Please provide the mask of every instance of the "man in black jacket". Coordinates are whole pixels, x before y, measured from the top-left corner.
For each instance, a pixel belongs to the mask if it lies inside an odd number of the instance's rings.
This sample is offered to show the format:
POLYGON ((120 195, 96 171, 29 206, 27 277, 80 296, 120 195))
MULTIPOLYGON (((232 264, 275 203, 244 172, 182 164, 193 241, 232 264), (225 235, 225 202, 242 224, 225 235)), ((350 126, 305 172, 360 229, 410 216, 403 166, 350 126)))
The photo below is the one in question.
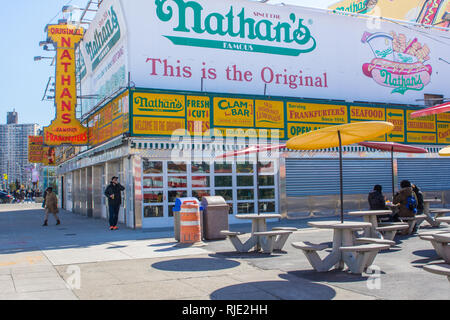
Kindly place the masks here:
POLYGON ((118 182, 118 177, 113 177, 110 184, 107 187, 104 194, 108 198, 109 214, 109 218, 110 230, 118 230, 118 227, 117 227, 119 211, 122 201, 121 192, 126 189, 118 182))

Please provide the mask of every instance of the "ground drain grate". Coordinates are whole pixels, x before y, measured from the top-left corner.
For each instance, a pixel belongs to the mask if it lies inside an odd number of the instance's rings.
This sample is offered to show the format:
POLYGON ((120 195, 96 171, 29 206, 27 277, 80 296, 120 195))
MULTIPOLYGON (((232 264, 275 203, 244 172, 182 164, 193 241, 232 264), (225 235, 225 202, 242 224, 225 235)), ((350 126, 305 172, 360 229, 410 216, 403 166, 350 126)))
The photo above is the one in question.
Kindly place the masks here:
POLYGON ((65 234, 65 236, 76 236, 78 234, 65 234))

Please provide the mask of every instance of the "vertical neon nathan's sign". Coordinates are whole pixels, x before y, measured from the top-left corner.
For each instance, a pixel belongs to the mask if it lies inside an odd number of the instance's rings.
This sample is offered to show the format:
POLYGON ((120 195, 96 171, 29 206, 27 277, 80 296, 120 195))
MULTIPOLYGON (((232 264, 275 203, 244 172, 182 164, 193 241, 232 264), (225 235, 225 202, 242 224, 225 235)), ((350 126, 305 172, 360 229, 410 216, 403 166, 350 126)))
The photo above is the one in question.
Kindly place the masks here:
POLYGON ((48 127, 44 128, 44 144, 52 146, 65 145, 88 145, 88 131, 86 127, 82 126, 80 122, 76 117, 76 105, 77 101, 76 84, 76 65, 75 50, 77 45, 83 37, 84 33, 84 29, 71 25, 62 24, 58 25, 48 25, 48 41, 53 42, 56 47, 56 69, 55 92, 55 97, 56 117, 48 127))

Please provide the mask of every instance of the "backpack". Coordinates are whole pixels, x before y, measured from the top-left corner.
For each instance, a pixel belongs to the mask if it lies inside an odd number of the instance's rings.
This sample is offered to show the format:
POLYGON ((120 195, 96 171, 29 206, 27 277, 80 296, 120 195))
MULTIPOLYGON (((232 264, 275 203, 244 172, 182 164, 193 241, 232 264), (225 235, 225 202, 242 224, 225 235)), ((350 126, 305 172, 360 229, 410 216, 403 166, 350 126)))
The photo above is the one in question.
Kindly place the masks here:
POLYGON ((408 195, 406 206, 409 210, 413 211, 414 214, 418 213, 417 212, 417 207, 418 205, 416 199, 413 195, 409 196, 408 195))

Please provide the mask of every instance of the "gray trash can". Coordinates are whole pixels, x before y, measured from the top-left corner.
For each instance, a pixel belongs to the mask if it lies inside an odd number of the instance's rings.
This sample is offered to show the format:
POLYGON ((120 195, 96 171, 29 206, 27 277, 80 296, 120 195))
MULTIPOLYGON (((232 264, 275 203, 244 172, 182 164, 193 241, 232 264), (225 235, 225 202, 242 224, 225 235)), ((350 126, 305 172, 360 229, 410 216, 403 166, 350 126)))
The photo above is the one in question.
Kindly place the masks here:
POLYGON ((175 240, 180 241, 180 213, 182 204, 189 201, 195 201, 200 207, 201 227, 202 229, 203 227, 203 215, 202 213, 203 209, 198 199, 194 197, 188 197, 184 198, 177 198, 175 202, 175 205, 173 209, 174 219, 174 234, 175 240))
POLYGON ((224 198, 219 196, 207 196, 202 198, 203 216, 203 235, 206 240, 217 240, 226 239, 226 237, 219 232, 222 230, 229 230, 228 214, 229 216, 229 207, 224 198))

